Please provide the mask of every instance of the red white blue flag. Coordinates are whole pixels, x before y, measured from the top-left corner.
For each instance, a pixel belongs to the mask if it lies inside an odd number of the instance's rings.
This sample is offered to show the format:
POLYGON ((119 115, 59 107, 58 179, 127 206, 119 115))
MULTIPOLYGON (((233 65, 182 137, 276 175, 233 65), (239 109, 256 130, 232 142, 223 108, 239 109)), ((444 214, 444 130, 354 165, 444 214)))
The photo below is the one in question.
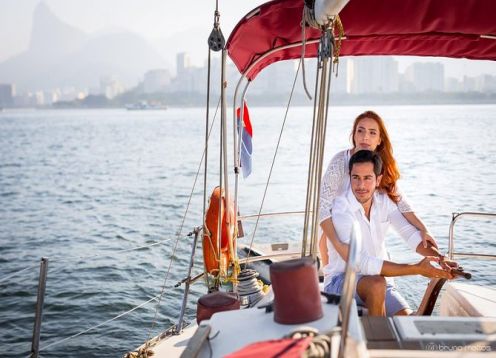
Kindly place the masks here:
MULTIPOLYGON (((252 145, 252 139, 253 135, 252 126, 250 121, 248 108, 246 102, 244 103, 243 118, 243 124, 241 130, 241 139, 240 161, 243 174, 243 177, 246 178, 251 174, 252 168, 251 158, 253 150, 252 145)), ((236 112, 238 127, 239 132, 240 120, 240 108, 236 108, 236 112)))

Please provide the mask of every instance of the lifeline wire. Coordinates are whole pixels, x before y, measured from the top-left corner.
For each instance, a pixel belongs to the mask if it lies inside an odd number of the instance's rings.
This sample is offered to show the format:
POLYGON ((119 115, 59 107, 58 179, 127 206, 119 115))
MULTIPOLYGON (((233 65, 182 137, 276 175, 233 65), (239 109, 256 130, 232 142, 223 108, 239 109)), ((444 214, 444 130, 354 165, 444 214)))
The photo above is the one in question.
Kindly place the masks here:
MULTIPOLYGON (((105 253, 103 254, 97 254, 85 256, 72 256, 61 258, 50 259, 51 262, 56 262, 56 263, 79 260, 85 260, 90 258, 94 258, 103 257, 109 254, 105 253)), ((172 240, 174 238, 166 238, 148 245, 119 250, 111 251, 114 253, 121 253, 133 251, 151 247, 164 243, 166 241, 172 240)), ((8 276, 0 278, 0 283, 9 279, 29 269, 32 269, 38 267, 38 264, 30 266, 15 272, 8 276)), ((188 236, 183 236, 186 237, 188 236)))
MULTIPOLYGON (((73 338, 77 337, 86 333, 92 330, 102 326, 115 320, 130 313, 154 300, 157 300, 158 295, 157 295, 139 305, 110 319, 98 324, 78 333, 65 338, 59 341, 54 342, 43 347, 39 350, 42 351, 48 349, 48 348, 59 344, 73 338)), ((29 357, 31 356, 30 354, 29 357)))
POLYGON ((19 274, 30 269, 31 269, 35 268, 39 266, 39 262, 38 264, 30 266, 27 267, 18 271, 14 272, 7 276, 3 277, 0 279, 0 283, 2 283, 4 281, 6 281, 11 278, 14 277, 19 274))

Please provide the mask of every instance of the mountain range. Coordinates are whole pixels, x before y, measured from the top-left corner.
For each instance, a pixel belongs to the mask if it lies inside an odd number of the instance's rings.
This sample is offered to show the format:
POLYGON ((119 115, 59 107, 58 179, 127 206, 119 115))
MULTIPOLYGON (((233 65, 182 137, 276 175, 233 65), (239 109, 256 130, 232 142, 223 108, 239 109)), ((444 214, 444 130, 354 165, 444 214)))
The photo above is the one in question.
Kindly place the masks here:
POLYGON ((27 50, 0 63, 0 83, 14 83, 18 91, 46 90, 74 86, 78 88, 93 88, 98 86, 100 79, 104 76, 109 76, 118 80, 126 86, 134 86, 142 79, 145 72, 151 69, 167 67, 163 57, 142 36, 129 32, 125 32, 90 35, 58 19, 44 2, 40 2, 36 7, 33 14, 31 38, 29 46, 27 50))

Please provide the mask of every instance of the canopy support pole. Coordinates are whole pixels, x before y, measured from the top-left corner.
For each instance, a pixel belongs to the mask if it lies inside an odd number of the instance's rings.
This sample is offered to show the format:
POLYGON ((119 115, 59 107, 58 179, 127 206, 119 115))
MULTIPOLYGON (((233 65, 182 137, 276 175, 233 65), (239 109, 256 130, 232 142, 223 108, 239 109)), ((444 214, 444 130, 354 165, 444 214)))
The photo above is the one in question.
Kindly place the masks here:
MULTIPOLYGON (((244 106, 246 93, 250 83, 251 82, 247 81, 242 92, 239 105, 240 113, 239 126, 237 125, 236 110, 236 105, 238 90, 242 82, 245 77, 241 77, 236 87, 233 103, 233 139, 234 157, 233 155, 234 163, 234 179, 235 183, 234 188, 234 217, 235 223, 239 228, 241 224, 238 220, 239 213, 238 202, 239 178, 239 173, 241 165, 240 162, 240 158, 243 126, 244 120, 244 106)), ((235 261, 237 258, 237 240, 235 240, 233 251, 234 251, 235 261)))

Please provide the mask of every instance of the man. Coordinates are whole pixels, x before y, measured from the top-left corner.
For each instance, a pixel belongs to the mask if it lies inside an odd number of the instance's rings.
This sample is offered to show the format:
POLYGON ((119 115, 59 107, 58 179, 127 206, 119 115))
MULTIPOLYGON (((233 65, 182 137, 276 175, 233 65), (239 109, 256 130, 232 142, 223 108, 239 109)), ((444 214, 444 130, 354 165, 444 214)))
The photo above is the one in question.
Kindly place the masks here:
MULTIPOLYGON (((362 246, 360 256, 360 271, 357 276, 357 283, 355 296, 357 302, 366 306, 370 315, 382 316, 401 315, 406 315, 412 312, 404 299, 390 282, 383 277, 413 275, 419 274, 429 278, 440 277, 449 279, 453 278, 449 266, 443 263, 443 269, 432 267, 431 262, 439 263, 444 260, 444 256, 432 244, 424 247, 419 231, 407 221, 398 209, 397 205, 384 193, 376 191, 381 179, 382 163, 380 156, 374 152, 366 150, 357 151, 351 158, 349 162, 351 189, 341 196, 337 197, 333 206, 333 222, 342 249, 347 250, 353 223, 357 220, 362 234, 362 246), (387 253, 384 238, 390 224, 414 251, 426 257, 417 263, 413 264, 399 264, 387 260, 387 253)), ((324 281, 325 291, 329 293, 340 294, 343 286, 345 263, 332 244, 328 241, 329 264, 324 267, 325 280, 324 281)))

